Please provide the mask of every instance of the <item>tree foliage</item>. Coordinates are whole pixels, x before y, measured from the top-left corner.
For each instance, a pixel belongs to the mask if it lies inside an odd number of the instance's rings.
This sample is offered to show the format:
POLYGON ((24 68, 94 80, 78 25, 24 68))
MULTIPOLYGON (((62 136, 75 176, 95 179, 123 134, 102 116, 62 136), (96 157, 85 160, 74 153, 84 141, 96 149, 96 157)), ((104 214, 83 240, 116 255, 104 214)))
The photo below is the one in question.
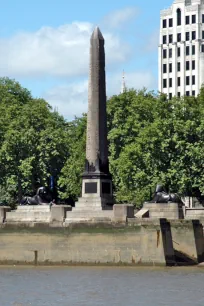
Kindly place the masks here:
MULTIPOLYGON (((139 207, 144 201, 149 199, 157 183, 161 183, 168 187, 169 191, 176 192, 187 195, 194 194, 199 195, 204 194, 204 89, 202 88, 199 97, 184 97, 167 100, 165 95, 156 96, 151 92, 144 90, 128 90, 122 94, 111 97, 107 103, 109 152, 110 168, 113 177, 115 202, 130 202, 139 207)), ((54 176, 60 199, 75 201, 81 192, 81 175, 84 169, 85 155, 86 121, 86 115, 68 122, 56 112, 54 112, 45 100, 33 98, 30 92, 15 81, 3 77, 0 81, 0 202, 14 203, 19 201, 23 194, 33 194, 39 185, 49 185, 50 176, 54 176)))

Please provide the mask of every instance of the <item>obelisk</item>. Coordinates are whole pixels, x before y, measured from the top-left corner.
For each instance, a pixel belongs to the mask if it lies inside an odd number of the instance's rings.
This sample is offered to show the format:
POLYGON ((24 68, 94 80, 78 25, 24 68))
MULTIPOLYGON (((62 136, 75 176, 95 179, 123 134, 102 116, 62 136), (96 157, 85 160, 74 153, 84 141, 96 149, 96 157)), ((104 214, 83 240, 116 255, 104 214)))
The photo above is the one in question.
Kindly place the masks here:
POLYGON ((97 198, 97 204, 100 202, 103 209, 107 209, 106 205, 112 205, 112 180, 109 171, 108 153, 107 130, 106 96, 105 60, 104 39, 100 29, 96 27, 91 37, 90 44, 90 58, 89 77, 88 100, 87 128, 86 151, 86 158, 85 171, 82 177, 82 198, 97 198))

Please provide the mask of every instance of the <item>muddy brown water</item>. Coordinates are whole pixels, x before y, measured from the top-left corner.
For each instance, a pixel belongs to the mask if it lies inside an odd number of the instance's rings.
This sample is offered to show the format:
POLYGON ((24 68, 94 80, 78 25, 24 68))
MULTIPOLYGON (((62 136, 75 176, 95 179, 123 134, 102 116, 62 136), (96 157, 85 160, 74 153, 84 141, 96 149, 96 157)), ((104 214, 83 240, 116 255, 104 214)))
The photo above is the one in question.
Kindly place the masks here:
POLYGON ((185 268, 158 268, 106 267, 44 267, 2 267, 0 270, 0 306, 53 306, 82 305, 87 306, 91 305, 95 306, 104 305, 135 305, 142 306, 155 305, 168 306, 177 305, 181 306, 194 305, 204 306, 204 268, 193 267, 185 268))

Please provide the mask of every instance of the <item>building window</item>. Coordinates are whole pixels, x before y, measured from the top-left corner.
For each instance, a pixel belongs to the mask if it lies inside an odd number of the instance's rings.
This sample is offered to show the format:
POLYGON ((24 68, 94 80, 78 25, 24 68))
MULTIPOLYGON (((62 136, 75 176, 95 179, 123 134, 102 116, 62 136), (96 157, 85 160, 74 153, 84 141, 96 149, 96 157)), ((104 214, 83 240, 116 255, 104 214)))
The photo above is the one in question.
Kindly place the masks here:
POLYGON ((169 100, 173 99, 172 98, 172 93, 169 93, 169 100))
POLYGON ((195 55, 195 45, 192 45, 192 55, 195 55))
POLYGON ((192 31, 192 40, 195 40, 196 38, 196 31, 192 31))
POLYGON ((192 91, 192 96, 195 96, 195 90, 192 91))
POLYGON ((202 31, 202 39, 204 39, 204 31, 202 31))
POLYGON ((165 64, 163 64, 163 73, 166 73, 167 71, 167 65, 165 64))
POLYGON ((195 70, 195 60, 193 60, 192 63, 192 70, 195 70))
POLYGON ((190 62, 188 61, 186 61, 186 70, 188 71, 190 68, 190 62))
POLYGON ((171 33, 169 36, 169 43, 173 43, 173 35, 171 33))
POLYGON ((204 23, 204 14, 202 14, 202 23, 204 23))
POLYGON ((163 51, 163 58, 166 59, 167 57, 167 50, 165 48, 163 51))
POLYGON ((190 47, 188 46, 186 46, 186 56, 189 56, 190 52, 190 47))
POLYGON ((202 43, 201 48, 201 52, 204 52, 204 45, 202 43))
POLYGON ((177 57, 180 57, 180 47, 178 47, 177 52, 177 57))
POLYGON ((186 32, 186 41, 189 41, 190 39, 190 33, 188 32, 186 32))
POLYGON ((163 88, 167 88, 167 80, 165 79, 163 79, 163 88))
POLYGON ((181 42, 181 33, 178 33, 177 36, 177 42, 181 42))
POLYGON ((173 27, 173 18, 170 18, 169 21, 169 27, 173 27))
POLYGON ((192 78, 192 85, 195 85, 195 75, 193 75, 192 78))
POLYGON ((177 85, 179 88, 180 84, 180 77, 178 77, 177 80, 177 85))
POLYGON ((169 58, 172 58, 172 49, 170 47, 169 52, 169 58))
POLYGON ((169 66, 169 73, 173 72, 172 71, 172 63, 170 63, 169 66))
POLYGON ((180 72, 180 62, 178 62, 177 65, 177 71, 180 72))
POLYGON ((192 15, 192 24, 195 24, 196 22, 196 15, 192 15))
POLYGON ((189 76, 186 76, 186 85, 190 85, 190 80, 189 76))
POLYGON ((167 36, 165 35, 163 35, 163 44, 166 44, 167 42, 167 36))
POLYGON ((172 87, 172 78, 169 78, 169 87, 172 87))
POLYGON ((188 91, 186 91, 186 96, 189 96, 190 94, 190 92, 188 91))
POLYGON ((181 10, 179 9, 177 9, 177 26, 180 26, 181 24, 181 10))
POLYGON ((189 16, 186 16, 186 25, 190 24, 190 20, 189 16))
POLYGON ((167 23, 165 18, 163 21, 163 28, 166 28, 167 27, 167 23))
POLYGON ((180 97, 180 92, 179 93, 178 91, 177 96, 180 97))

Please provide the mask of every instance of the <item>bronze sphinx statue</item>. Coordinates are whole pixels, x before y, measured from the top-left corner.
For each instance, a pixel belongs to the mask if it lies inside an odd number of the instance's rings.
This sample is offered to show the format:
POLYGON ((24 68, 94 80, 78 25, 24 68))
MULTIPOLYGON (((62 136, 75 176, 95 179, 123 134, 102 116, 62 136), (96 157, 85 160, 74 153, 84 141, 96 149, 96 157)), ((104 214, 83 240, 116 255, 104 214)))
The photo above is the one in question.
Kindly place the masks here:
POLYGON ((181 204, 182 202, 180 196, 176 193, 170 193, 168 194, 165 189, 162 185, 157 185, 156 188, 153 199, 149 202, 152 203, 167 203, 172 202, 181 204))
POLYGON ((52 203, 52 197, 51 193, 48 188, 44 187, 41 187, 37 189, 37 194, 32 197, 25 197, 21 200, 20 205, 41 205, 46 204, 48 205, 52 203))

